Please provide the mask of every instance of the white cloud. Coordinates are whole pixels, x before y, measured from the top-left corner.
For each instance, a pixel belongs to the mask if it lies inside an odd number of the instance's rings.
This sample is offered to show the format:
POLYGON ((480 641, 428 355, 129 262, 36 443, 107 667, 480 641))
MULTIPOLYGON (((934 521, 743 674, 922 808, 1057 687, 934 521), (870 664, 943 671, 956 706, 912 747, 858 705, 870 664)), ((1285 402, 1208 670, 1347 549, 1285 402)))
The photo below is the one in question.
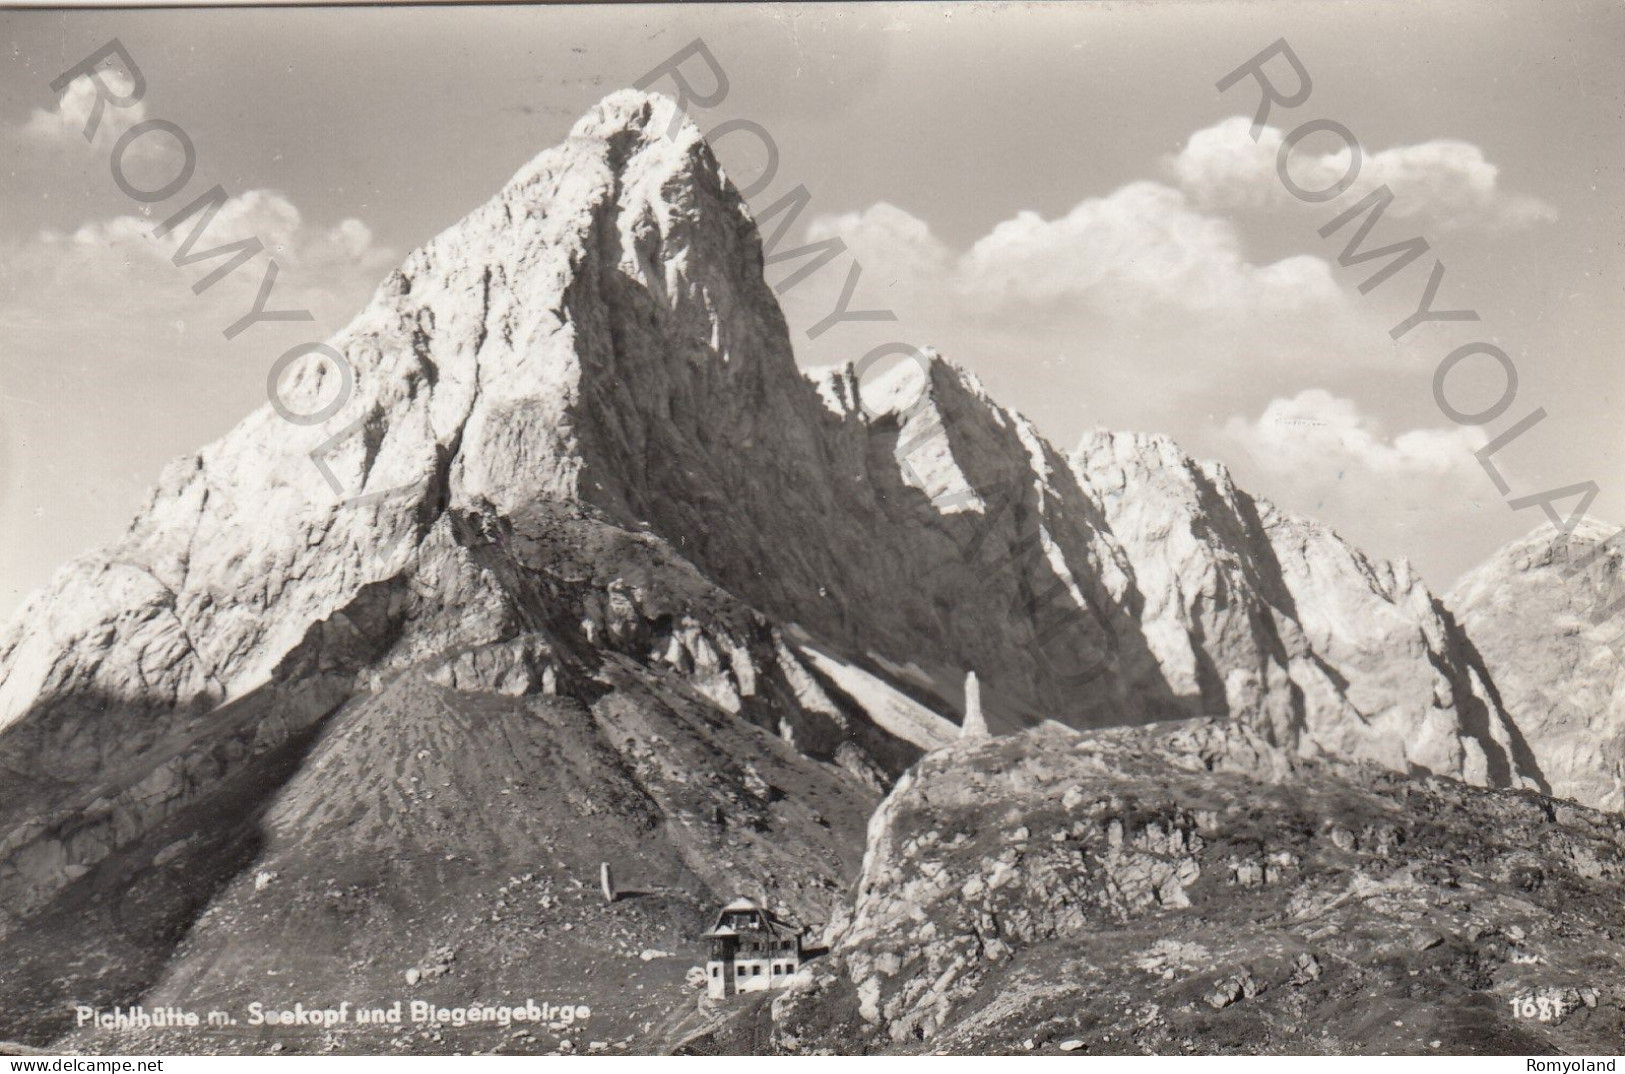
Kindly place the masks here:
MULTIPOLYGON (((1391 434, 1350 400, 1317 388, 1269 401, 1257 418, 1231 417, 1215 444, 1224 448, 1240 483, 1293 511, 1326 522, 1370 552, 1387 558, 1460 545, 1460 534, 1501 519, 1505 508, 1473 453, 1488 440, 1482 429, 1469 427, 1422 427, 1391 434)), ((1448 585, 1449 577, 1438 577, 1433 582, 1448 585)))
MULTIPOLYGON (((1386 182, 1396 197, 1385 213, 1395 218, 1421 218, 1445 228, 1514 229, 1556 219, 1556 208, 1535 197, 1505 190, 1499 183, 1499 169, 1487 160, 1479 146, 1460 140, 1436 140, 1372 152, 1364 145, 1360 171, 1354 185, 1336 201, 1345 206, 1386 182)), ((1284 137, 1282 130, 1266 125, 1256 142, 1251 138, 1248 118, 1232 117, 1193 134, 1182 151, 1169 163, 1174 176, 1196 204, 1209 209, 1272 208, 1299 203, 1281 182, 1275 165, 1284 137)), ((1316 134, 1297 144, 1291 156, 1290 175, 1305 190, 1331 189, 1349 169, 1350 153, 1346 146, 1329 153, 1314 151, 1338 142, 1333 134, 1316 134)))
MULTIPOLYGON (((840 237, 864 270, 853 308, 893 310, 896 321, 855 323, 800 344, 804 361, 820 364, 852 359, 889 340, 928 342, 979 363, 1024 361, 1023 355, 1043 355, 1048 377, 1068 363, 1076 380, 1148 395, 1196 397, 1230 391, 1260 375, 1295 378, 1292 386, 1339 381, 1360 370, 1411 371, 1427 330, 1396 342, 1388 331, 1412 311, 1417 295, 1393 290, 1378 296, 1358 296, 1319 251, 1266 261, 1250 251, 1249 240, 1271 236, 1245 234, 1234 210, 1303 207, 1283 187, 1273 165, 1283 134, 1267 126, 1254 144, 1247 119, 1235 118, 1194 133, 1182 153, 1166 162, 1173 182, 1142 180, 1082 201, 1053 219, 1027 210, 999 222, 966 247, 949 247, 921 220, 891 203, 814 219, 806 230, 809 241, 840 237)), ((1336 203, 1345 206, 1383 182, 1396 194, 1385 213, 1392 219, 1416 218, 1415 228, 1516 228, 1555 218, 1555 210, 1537 199, 1507 191, 1478 147, 1458 141, 1439 140, 1368 154, 1359 181, 1336 203)), ((827 268, 786 296, 786 315, 801 329, 817 323, 836 308, 846 274, 827 268)), ((1295 157, 1294 176, 1307 187, 1328 186, 1343 172, 1341 159, 1310 139, 1295 157)), ((1279 233, 1275 250, 1282 239, 1314 243, 1313 231, 1279 233)))
MULTIPOLYGON (((1267 126, 1255 144, 1245 118, 1234 118, 1196 132, 1168 168, 1178 185, 1144 179, 1084 200, 1052 220, 1026 210, 998 223, 963 250, 948 247, 923 221, 891 203, 814 219, 806 229, 809 241, 840 237, 863 268, 859 307, 892 309, 905 328, 844 326, 803 347, 805 359, 822 363, 848 359, 890 339, 937 342, 946 352, 980 356, 990 348, 1114 356, 1177 392, 1227 384, 1237 369, 1290 371, 1314 384, 1359 368, 1405 368, 1421 334, 1396 344, 1388 330, 1410 312, 1414 296, 1363 298, 1346 289, 1328 259, 1308 253, 1265 262, 1252 256, 1231 211, 1302 206, 1283 187, 1274 168, 1282 131, 1267 126)), ((1368 154, 1358 182, 1337 203, 1345 205, 1384 182, 1396 196, 1385 212, 1391 219, 1420 218, 1416 226, 1515 228, 1555 218, 1555 210, 1538 199, 1506 191, 1480 149, 1466 142, 1439 140, 1368 154)), ((811 278, 785 301, 791 321, 806 328, 835 309, 845 275, 827 269, 811 278)), ((1306 187, 1329 187, 1342 172, 1345 159, 1307 141, 1294 158, 1294 177, 1306 187)))
POLYGON ((230 254, 177 268, 170 258, 202 217, 191 215, 160 239, 152 232, 166 217, 162 211, 146 216, 123 215, 84 224, 68 233, 47 229, 10 250, 0 270, 6 300, 0 306, 0 324, 39 320, 45 311, 61 306, 118 317, 157 316, 165 323, 179 319, 202 326, 215 322, 224 328, 249 308, 263 278, 268 258, 280 265, 273 305, 282 309, 302 305, 320 316, 347 316, 346 306, 365 296, 397 258, 394 252, 375 243, 368 227, 357 219, 346 219, 329 228, 311 227, 288 197, 275 191, 253 190, 225 201, 194 248, 194 255, 240 239, 259 238, 265 250, 197 296, 190 287, 230 261, 230 254))
MULTIPOLYGON (((110 154, 120 136, 148 117, 145 102, 138 100, 126 106, 104 105, 92 138, 84 137, 97 103, 98 90, 90 75, 74 79, 64 88, 54 109, 35 109, 18 130, 22 137, 38 145, 63 149, 86 148, 105 158, 110 154)), ((126 162, 173 158, 179 162, 181 152, 170 136, 153 134, 136 138, 127 149, 126 162)), ((123 72, 113 69, 101 72, 109 93, 122 96, 130 92, 134 85, 123 72)))
MULTIPOLYGON (((227 200, 194 247, 193 255, 257 236, 266 248, 198 294, 192 287, 232 261, 230 253, 178 268, 170 258, 200 217, 190 217, 161 239, 151 233, 164 216, 122 215, 82 225, 70 233, 46 230, 20 242, 0 243, 0 349, 0 381, 36 392, 61 375, 64 360, 88 375, 87 355, 104 355, 107 364, 176 370, 199 363, 218 368, 222 356, 235 355, 234 365, 263 372, 280 352, 297 342, 325 338, 352 317, 399 258, 377 243, 364 223, 350 218, 330 227, 312 226, 284 194, 259 189, 227 200), (222 333, 251 311, 272 258, 279 268, 268 307, 283 310, 309 310, 313 320, 256 323, 229 342, 222 333)), ((246 412, 233 398, 228 413, 246 412)))
POLYGON ((1342 299, 1327 262, 1312 256, 1295 257, 1267 265, 1253 265, 1242 254, 1239 239, 1229 222, 1193 209, 1181 192, 1156 182, 1135 182, 1105 197, 1086 199, 1061 218, 1049 222, 1028 211, 1002 223, 974 244, 959 264, 961 287, 970 292, 1046 300, 1086 296, 1143 311, 1165 304, 1205 313, 1263 308, 1296 310, 1342 299))
POLYGON ((999 224, 957 257, 921 221, 891 204, 881 203, 861 212, 814 218, 807 231, 810 240, 839 236, 880 285, 934 293, 952 292, 955 302, 969 302, 984 310, 995 306, 1081 301, 1122 313, 1154 313, 1167 306, 1205 314, 1248 315, 1265 310, 1300 312, 1345 302, 1327 261, 1311 256, 1298 256, 1262 266, 1245 259, 1237 233, 1228 222, 1193 208, 1178 190, 1150 181, 1130 184, 1107 196, 1087 199, 1056 221, 1025 211, 999 224))
MULTIPOLYGON (((803 350, 813 363, 847 360, 888 339, 936 343, 946 352, 984 362, 1015 349, 1053 354, 1060 350, 1179 382, 1179 391, 1221 374, 1227 361, 1269 368, 1384 365, 1393 361, 1394 349, 1369 304, 1353 300, 1336 280, 1330 262, 1305 254, 1263 264, 1248 259, 1237 231, 1228 221, 1194 207, 1180 190, 1145 180, 1085 201, 1054 220, 1026 211, 998 224, 961 253, 948 248, 923 221, 885 202, 859 212, 814 218, 807 239, 841 238, 864 269, 857 305, 894 309, 902 325, 844 325, 803 350)), ((829 268, 792 291, 786 303, 791 320, 805 328, 835 306, 846 273, 829 268)))
MULTIPOLYGON (((370 229, 358 219, 348 218, 328 230, 307 226, 299 209, 281 192, 252 190, 225 200, 194 249, 194 255, 224 243, 254 236, 262 242, 267 253, 234 273, 258 285, 264 255, 277 260, 284 278, 299 267, 328 268, 349 263, 370 272, 386 270, 394 252, 374 246, 370 229)), ((156 212, 151 218, 124 215, 84 224, 69 235, 47 230, 38 235, 41 246, 89 265, 99 260, 124 257, 146 257, 172 266, 171 255, 202 218, 197 213, 179 222, 171 232, 160 239, 152 234, 166 214, 156 212)), ((225 259, 201 262, 199 267, 172 270, 201 277, 225 259)), ((178 198, 170 213, 185 207, 178 198)))
POLYGON ((861 246, 865 271, 877 274, 887 285, 896 280, 939 279, 951 271, 952 253, 931 231, 926 223, 890 203, 880 202, 860 212, 817 216, 808 223, 807 237, 810 242, 840 236, 850 247, 861 246))

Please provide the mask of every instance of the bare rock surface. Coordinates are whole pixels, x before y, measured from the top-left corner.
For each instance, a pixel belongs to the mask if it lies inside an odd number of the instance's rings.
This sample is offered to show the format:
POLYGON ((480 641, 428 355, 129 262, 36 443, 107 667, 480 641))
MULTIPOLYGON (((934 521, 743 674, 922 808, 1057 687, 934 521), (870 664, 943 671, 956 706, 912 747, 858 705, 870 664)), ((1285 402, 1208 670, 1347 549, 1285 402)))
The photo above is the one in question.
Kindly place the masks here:
MULTIPOLYGON (((1087 1053, 1584 1053, 1613 1046, 1624 1024, 1625 820, 1530 793, 1484 790, 1447 780, 1403 778, 1376 766, 1295 758, 1234 723, 1202 722, 1080 733, 1053 725, 1004 738, 957 745, 927 756, 875 812, 852 908, 831 929, 832 950, 772 1004, 770 1037, 781 1051, 990 1053, 1087 1049, 1087 1053)), ((729 1049, 725 1034, 708 1046, 729 1049)))
POLYGON ((1459 581, 1446 600, 1483 659, 1506 710, 1513 714, 1552 793, 1604 809, 1625 810, 1625 640, 1625 604, 1625 549, 1610 541, 1620 529, 1586 518, 1566 540, 1547 526, 1508 546, 1459 581))

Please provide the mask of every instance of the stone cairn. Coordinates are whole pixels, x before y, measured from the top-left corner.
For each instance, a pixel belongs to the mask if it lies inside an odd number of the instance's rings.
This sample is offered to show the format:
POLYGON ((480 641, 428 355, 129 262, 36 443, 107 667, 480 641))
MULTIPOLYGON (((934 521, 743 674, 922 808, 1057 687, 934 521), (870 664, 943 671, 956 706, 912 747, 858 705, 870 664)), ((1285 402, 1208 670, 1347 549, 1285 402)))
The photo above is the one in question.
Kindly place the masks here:
POLYGON ((979 683, 976 673, 972 670, 966 674, 964 691, 965 695, 965 713, 961 728, 961 739, 965 740, 989 737, 989 731, 982 712, 979 683))

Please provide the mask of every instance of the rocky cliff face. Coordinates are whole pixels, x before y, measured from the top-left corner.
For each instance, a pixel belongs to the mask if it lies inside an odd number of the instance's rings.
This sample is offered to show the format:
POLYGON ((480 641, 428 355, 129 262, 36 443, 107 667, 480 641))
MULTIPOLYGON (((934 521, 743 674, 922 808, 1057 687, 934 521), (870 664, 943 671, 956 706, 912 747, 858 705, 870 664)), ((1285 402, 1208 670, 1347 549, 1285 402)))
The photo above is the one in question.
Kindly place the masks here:
POLYGON ((1447 601, 1488 667, 1505 709, 1514 714, 1541 773, 1555 795, 1606 809, 1625 810, 1625 648, 1619 641, 1625 625, 1618 612, 1625 591, 1625 551, 1607 542, 1619 529, 1587 519, 1564 541, 1548 527, 1510 545, 1459 581, 1447 601))
MULTIPOLYGON (((632 780, 679 736, 740 766, 792 765, 798 785, 832 803, 812 825, 749 808, 748 831, 773 831, 741 866, 768 898, 810 922, 825 914, 866 806, 920 754, 951 739, 966 670, 978 672, 989 727, 1007 732, 1051 718, 1079 728, 1218 714, 1299 755, 1331 752, 1503 786, 1536 778, 1469 644, 1406 570, 1368 561, 1324 529, 1278 514, 1157 438, 1095 437, 1067 457, 952 363, 931 354, 909 372, 861 378, 851 366, 803 376, 768 286, 756 226, 700 135, 660 96, 615 93, 485 204, 409 257, 332 343, 353 369, 353 394, 328 424, 301 428, 263 407, 218 442, 171 466, 122 540, 65 566, 0 635, 0 926, 14 942, 35 921, 145 882, 163 888, 164 862, 184 862, 197 883, 148 912, 156 974, 177 936, 252 870, 271 873, 303 820, 337 860, 368 856, 378 831, 402 831, 398 796, 370 783, 361 801, 319 809, 306 764, 405 775, 417 757, 384 750, 392 710, 408 714, 431 757, 448 746, 431 712, 463 727, 462 696, 484 715, 543 712, 560 742, 593 729, 613 754, 591 759, 632 780), (618 716, 657 700, 686 714, 652 738, 623 737, 618 716), (329 468, 338 497, 310 465, 314 450, 329 468)), ((677 890, 688 915, 731 891, 739 873, 706 865, 748 796, 780 801, 742 774, 690 801, 623 782, 608 806, 587 794, 564 798, 589 834, 658 830, 661 860, 685 863, 677 890)), ((284 378, 285 407, 313 414, 343 391, 335 366, 313 361, 284 378)), ((439 823, 495 829, 491 869, 520 868, 502 820, 453 812, 439 823)), ((525 787, 462 788, 459 802, 507 791, 535 811, 562 801, 529 774, 525 787)), ((691 757, 660 778, 708 785, 691 757)), ((138 974, 106 986, 139 994, 155 980, 138 974)))
POLYGON ((863 423, 888 447, 911 487, 926 493, 934 510, 972 532, 961 553, 987 571, 960 600, 999 602, 1012 564, 1030 565, 1015 598, 1033 613, 1044 681, 1064 688, 1036 711, 1008 701, 1008 675, 992 682, 1005 730, 1048 716, 1075 727, 1131 722, 1135 716, 1227 716, 1257 730, 1266 740, 1303 752, 1373 760, 1401 771, 1418 768, 1492 786, 1539 786, 1527 746, 1494 694, 1466 636, 1408 565, 1373 561, 1325 527, 1281 511, 1235 487, 1223 465, 1194 461, 1165 437, 1103 432, 1088 435, 1069 457, 1056 452, 1024 418, 997 405, 972 375, 931 353, 923 378, 907 366, 861 384, 852 366, 812 373, 828 408, 863 423), (1089 608, 1122 608, 1131 630, 1107 630, 1102 646, 1061 632, 1089 608), (1115 685, 1104 709, 1064 687, 1096 677, 1115 685), (1014 532, 987 551, 980 537, 1013 522, 1014 532))
MULTIPOLYGON (((1447 780, 1403 778, 1374 766, 1294 759, 1232 721, 1079 733, 1055 725, 933 752, 895 788, 874 815, 851 912, 833 928, 831 956, 805 971, 758 1025, 782 1052, 1108 1053, 1575 1053, 1609 1045, 1625 1022, 1620 878, 1625 877, 1625 820, 1528 793, 1485 791, 1447 780)), ((731 1027, 695 1047, 725 1049, 748 1027, 731 1027)))

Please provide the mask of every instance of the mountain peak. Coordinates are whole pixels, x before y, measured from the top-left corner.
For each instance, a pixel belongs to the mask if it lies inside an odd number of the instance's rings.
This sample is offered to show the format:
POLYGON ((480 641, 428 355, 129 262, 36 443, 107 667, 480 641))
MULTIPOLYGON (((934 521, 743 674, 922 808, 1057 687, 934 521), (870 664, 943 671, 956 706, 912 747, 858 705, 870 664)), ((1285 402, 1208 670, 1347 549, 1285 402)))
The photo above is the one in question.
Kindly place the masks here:
POLYGON ((622 134, 634 134, 648 141, 660 139, 680 144, 701 139, 700 133, 689 117, 681 111, 675 101, 662 94, 627 88, 611 92, 585 113, 573 126, 569 136, 574 139, 595 139, 608 141, 622 134))
POLYGON ((859 370, 859 360, 803 369, 803 375, 817 387, 828 409, 837 414, 855 414, 870 422, 890 417, 905 418, 947 393, 974 400, 998 413, 1001 423, 1006 413, 972 370, 927 344, 914 347, 914 356, 900 355, 878 371, 870 367, 859 370))
POLYGON ((572 168, 605 169, 610 177, 617 177, 634 161, 653 153, 667 167, 678 167, 699 145, 709 159, 709 149, 702 134, 690 118, 679 109, 675 101, 661 94, 623 88, 605 96, 578 119, 563 142, 544 148, 514 175, 494 201, 513 200, 515 190, 523 192, 540 183, 544 186, 572 168))

